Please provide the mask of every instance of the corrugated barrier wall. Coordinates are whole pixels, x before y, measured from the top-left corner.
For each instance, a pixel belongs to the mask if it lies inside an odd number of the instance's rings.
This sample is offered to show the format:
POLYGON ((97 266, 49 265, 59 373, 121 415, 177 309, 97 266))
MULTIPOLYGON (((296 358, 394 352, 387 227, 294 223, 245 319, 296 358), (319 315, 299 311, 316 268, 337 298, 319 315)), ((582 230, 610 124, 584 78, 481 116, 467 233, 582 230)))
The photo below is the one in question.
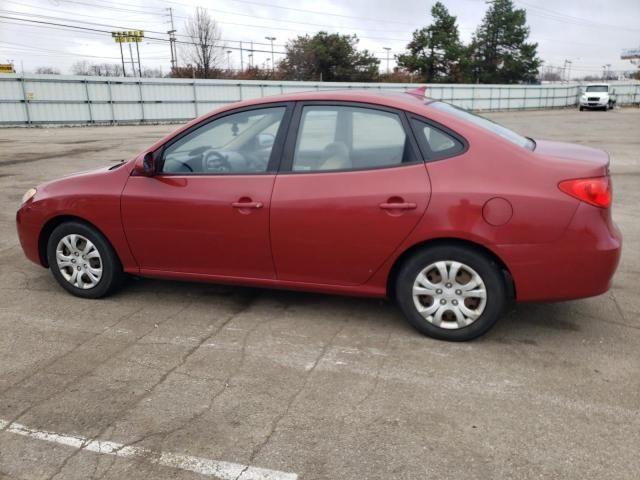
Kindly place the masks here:
MULTIPOLYGON (((257 81, 125 78, 119 77, 81 77, 77 76, 4 74, 0 76, 0 126, 55 124, 101 124, 183 122, 224 105, 246 99, 280 94, 315 90, 362 89, 381 91, 405 91, 422 86, 417 84, 349 83, 296 82, 282 81, 257 81)), ((436 84, 428 85, 427 95, 432 98, 448 101, 461 107, 479 111, 575 107, 580 91, 580 84, 572 84, 515 85, 436 84)), ((640 101, 640 82, 611 82, 616 90, 619 105, 637 105, 640 101)))

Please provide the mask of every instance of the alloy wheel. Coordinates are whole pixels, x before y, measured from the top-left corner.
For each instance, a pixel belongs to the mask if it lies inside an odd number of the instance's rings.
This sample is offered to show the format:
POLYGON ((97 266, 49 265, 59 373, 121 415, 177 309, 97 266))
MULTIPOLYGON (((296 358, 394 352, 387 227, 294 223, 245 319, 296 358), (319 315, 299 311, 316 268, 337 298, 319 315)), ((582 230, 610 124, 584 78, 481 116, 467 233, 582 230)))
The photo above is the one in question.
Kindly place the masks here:
POLYGON ((61 238, 56 247, 56 260, 59 271, 65 280, 75 287, 82 289, 90 289, 95 287, 99 283, 103 273, 103 266, 102 259, 98 250, 94 244, 87 238, 78 234, 70 234, 61 238))
POLYGON ((464 263, 453 261, 439 261, 429 265, 418 273, 413 285, 413 299, 415 307, 422 317, 435 326, 445 329, 458 329, 466 327, 473 323, 483 314, 487 301, 487 290, 484 281, 476 271, 464 263))

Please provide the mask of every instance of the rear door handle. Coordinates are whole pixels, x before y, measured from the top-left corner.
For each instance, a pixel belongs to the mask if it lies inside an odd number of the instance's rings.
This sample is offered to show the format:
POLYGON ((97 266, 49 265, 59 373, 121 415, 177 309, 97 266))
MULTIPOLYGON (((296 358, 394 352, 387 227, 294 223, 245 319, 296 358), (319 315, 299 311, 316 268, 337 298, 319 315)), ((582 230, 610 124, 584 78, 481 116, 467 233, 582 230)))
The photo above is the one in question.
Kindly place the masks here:
POLYGON ((408 210, 417 208, 417 203, 407 202, 390 203, 386 202, 380 204, 379 207, 384 210, 408 210))
POLYGON ((263 207, 263 203, 261 202, 234 202, 231 204, 233 208, 246 209, 252 208, 253 209, 259 209, 263 207))

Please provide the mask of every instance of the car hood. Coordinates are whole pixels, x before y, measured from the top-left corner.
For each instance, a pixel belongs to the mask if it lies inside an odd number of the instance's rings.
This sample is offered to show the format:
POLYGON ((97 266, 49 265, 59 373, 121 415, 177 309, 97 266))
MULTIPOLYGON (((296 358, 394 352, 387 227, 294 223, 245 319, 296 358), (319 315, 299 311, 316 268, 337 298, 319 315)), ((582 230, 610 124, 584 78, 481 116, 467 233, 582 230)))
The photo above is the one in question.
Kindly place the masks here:
POLYGON ((535 155, 554 161, 560 161, 571 166, 575 167, 576 173, 579 171, 588 174, 598 174, 603 175, 607 174, 609 165, 609 156, 607 152, 603 150, 576 144, 545 140, 536 140, 535 155))

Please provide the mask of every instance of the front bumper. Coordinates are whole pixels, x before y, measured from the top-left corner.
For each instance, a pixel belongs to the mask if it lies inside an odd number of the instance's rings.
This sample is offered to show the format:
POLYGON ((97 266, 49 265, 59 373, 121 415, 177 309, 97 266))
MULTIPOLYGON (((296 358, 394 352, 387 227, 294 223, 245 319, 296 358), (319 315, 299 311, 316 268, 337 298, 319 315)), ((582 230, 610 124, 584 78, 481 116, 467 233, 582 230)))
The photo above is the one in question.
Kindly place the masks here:
POLYGON ((31 261, 44 267, 44 263, 39 250, 39 237, 42 227, 42 220, 34 213, 30 202, 28 202, 16 212, 16 227, 20 243, 26 257, 31 261))
POLYGON ((621 255, 622 241, 621 232, 612 220, 609 211, 581 203, 565 233, 558 241, 540 244, 520 245, 503 245, 499 247, 500 254, 510 270, 516 287, 516 297, 518 301, 548 301, 565 300, 588 297, 602 294, 609 289, 621 255))
POLYGON ((580 107, 585 108, 603 108, 608 106, 609 102, 608 100, 591 101, 587 100, 583 100, 581 99, 579 103, 580 107))

